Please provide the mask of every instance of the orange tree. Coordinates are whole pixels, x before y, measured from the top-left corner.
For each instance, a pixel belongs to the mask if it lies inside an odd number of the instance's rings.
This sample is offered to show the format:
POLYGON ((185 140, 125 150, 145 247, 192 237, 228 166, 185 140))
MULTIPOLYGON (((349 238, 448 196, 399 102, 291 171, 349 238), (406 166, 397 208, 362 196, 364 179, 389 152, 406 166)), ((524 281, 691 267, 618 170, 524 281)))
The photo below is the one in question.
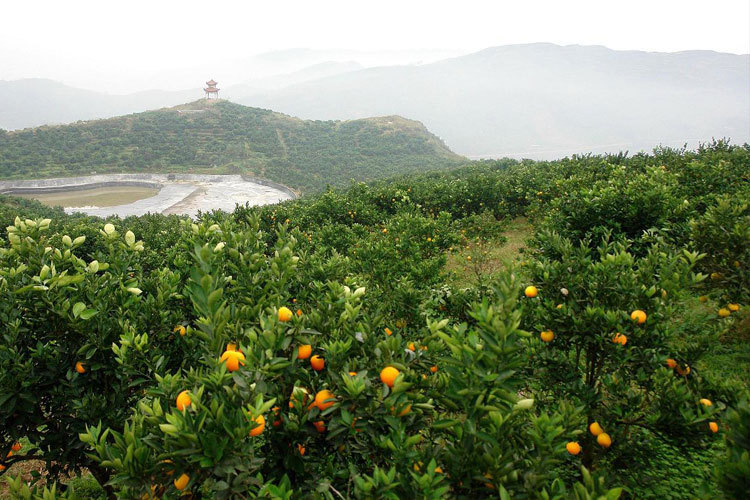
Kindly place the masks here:
POLYGON ((750 297, 750 219, 750 195, 734 197, 720 197, 716 204, 709 207, 705 213, 691 222, 691 240, 697 250, 706 254, 706 258, 700 262, 700 268, 711 277, 703 285, 710 292, 715 291, 721 307, 726 308, 730 304, 746 303, 750 297))
POLYGON ((579 427, 586 433, 583 439, 583 464, 589 466, 610 447, 625 453, 636 428, 646 428, 664 438, 677 436, 700 439, 710 434, 709 425, 716 407, 700 403, 712 395, 700 394, 701 378, 679 353, 668 351, 670 337, 682 334, 683 326, 674 319, 676 300, 687 290, 705 277, 691 270, 702 256, 688 252, 674 253, 661 245, 652 245, 641 258, 631 254, 626 243, 612 241, 606 236, 595 249, 587 239, 577 245, 555 233, 540 232, 534 241, 532 258, 527 265, 531 281, 536 289, 527 291, 524 325, 534 334, 530 370, 539 381, 538 393, 540 398, 555 401, 562 398, 585 408, 585 420, 579 427))
MULTIPOLYGON (((80 436, 98 465, 112 473, 111 483, 121 498, 173 497, 181 492, 217 498, 276 497, 304 496, 378 498, 517 496, 564 498, 572 492, 552 474, 554 464, 564 456, 572 410, 566 408, 563 414, 536 412, 532 400, 518 395, 521 383, 517 375, 526 333, 519 329, 518 279, 508 272, 497 285, 493 299, 474 305, 469 322, 453 325, 447 320, 427 320, 423 325, 397 328, 369 309, 366 290, 355 283, 312 282, 299 297, 289 294, 303 261, 293 254, 295 239, 280 225, 272 248, 266 248, 258 231, 239 231, 234 222, 187 225, 173 265, 189 278, 182 284, 160 284, 190 302, 183 366, 166 367, 152 348, 148 334, 132 329, 124 332, 112 348, 120 370, 128 378, 150 374, 154 382, 131 408, 124 426, 93 424, 80 436)), ((608 491, 602 482, 591 479, 575 487, 584 493, 602 492, 616 499, 619 490, 608 491)))
POLYGON ((97 235, 100 240, 96 254, 82 257, 79 248, 85 244, 85 236, 72 237, 50 232, 50 219, 17 219, 7 230, 7 239, 0 248, 0 318, 3 328, 0 344, 0 451, 5 458, 1 474, 13 463, 29 459, 43 459, 52 475, 86 467, 104 484, 108 479, 107 471, 88 458, 78 435, 88 423, 101 421, 114 426, 124 419, 146 379, 127 376, 120 371, 113 359, 111 347, 124 330, 153 331, 152 344, 161 354, 161 364, 169 365, 172 361, 169 348, 160 351, 159 346, 171 341, 173 326, 181 315, 173 297, 158 293, 143 297, 143 290, 152 288, 156 280, 175 281, 176 276, 164 271, 149 277, 142 274, 139 260, 143 245, 130 230, 120 234, 113 224, 98 225, 97 235), (33 447, 6 457, 12 444, 25 436, 33 447))

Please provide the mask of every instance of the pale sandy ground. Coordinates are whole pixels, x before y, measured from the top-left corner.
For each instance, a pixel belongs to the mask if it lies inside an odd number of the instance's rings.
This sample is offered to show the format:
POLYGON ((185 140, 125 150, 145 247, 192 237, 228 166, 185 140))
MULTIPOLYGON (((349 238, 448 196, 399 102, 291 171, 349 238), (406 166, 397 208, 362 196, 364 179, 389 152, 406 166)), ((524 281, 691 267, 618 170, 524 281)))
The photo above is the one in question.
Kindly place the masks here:
POLYGON ((83 212, 87 214, 102 217, 117 215, 122 217, 152 213, 187 215, 194 218, 199 211, 206 212, 212 210, 232 211, 237 204, 263 205, 280 202, 292 198, 289 194, 279 189, 244 180, 240 175, 192 175, 188 174, 169 176, 165 174, 114 174, 62 179, 51 179, 35 181, 0 182, 0 189, 57 187, 76 186, 105 182, 149 182, 162 186, 156 195, 127 204, 107 207, 87 206, 75 206, 65 207, 66 213, 83 212))

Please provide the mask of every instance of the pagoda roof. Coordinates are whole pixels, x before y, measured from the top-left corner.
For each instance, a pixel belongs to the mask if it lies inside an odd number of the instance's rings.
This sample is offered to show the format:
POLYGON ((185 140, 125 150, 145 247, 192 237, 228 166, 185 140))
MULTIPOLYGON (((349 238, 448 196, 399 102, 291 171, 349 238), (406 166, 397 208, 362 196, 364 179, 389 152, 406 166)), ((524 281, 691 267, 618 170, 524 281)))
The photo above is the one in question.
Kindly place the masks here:
POLYGON ((213 86, 217 85, 218 82, 217 82, 212 79, 208 81, 205 83, 209 86, 213 86))
POLYGON ((207 87, 209 88, 204 88, 204 91, 207 92, 218 92, 219 90, 218 88, 214 87, 207 87))

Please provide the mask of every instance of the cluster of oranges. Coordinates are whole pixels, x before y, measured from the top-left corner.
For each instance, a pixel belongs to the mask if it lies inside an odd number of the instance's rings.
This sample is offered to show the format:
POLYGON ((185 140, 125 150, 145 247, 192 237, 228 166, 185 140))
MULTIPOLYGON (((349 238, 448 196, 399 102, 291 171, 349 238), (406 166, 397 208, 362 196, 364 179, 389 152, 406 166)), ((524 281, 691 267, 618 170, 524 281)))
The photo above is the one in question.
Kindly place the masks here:
POLYGON ((740 310, 740 305, 735 303, 729 303, 726 308, 720 308, 718 312, 718 316, 722 318, 729 317, 732 312, 736 312, 740 310))
MULTIPOLYGON (((717 422, 713 421, 710 421, 708 425, 712 433, 716 433, 720 430, 719 429, 717 422)), ((704 398, 703 398, 699 400, 699 403, 704 406, 709 407, 713 405, 712 401, 708 399, 704 398)))
POLYGON ((680 376, 686 376, 690 374, 691 370, 690 366, 686 364, 683 368, 677 361, 669 357, 666 361, 666 365, 671 369, 675 370, 680 376))
MULTIPOLYGON (((598 422, 593 422, 589 427, 590 433, 595 437, 598 444, 605 449, 610 447, 612 443, 611 437, 605 432, 598 422)), ((566 444, 566 450, 572 455, 578 455, 582 450, 581 446, 578 442, 572 441, 566 444)))

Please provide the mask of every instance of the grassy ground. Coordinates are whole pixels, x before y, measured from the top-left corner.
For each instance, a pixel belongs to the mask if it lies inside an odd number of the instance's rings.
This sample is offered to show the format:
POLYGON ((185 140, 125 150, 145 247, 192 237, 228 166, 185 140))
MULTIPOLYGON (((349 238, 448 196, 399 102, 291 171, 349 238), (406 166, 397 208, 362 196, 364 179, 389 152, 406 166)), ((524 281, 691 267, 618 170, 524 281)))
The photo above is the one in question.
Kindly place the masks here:
POLYGON ((455 286, 462 287, 474 286, 481 280, 485 280, 519 257, 527 239, 532 235, 532 227, 526 218, 516 218, 509 222, 500 240, 495 241, 467 240, 459 250, 447 256, 446 271, 449 275, 449 283, 455 286))
MULTIPOLYGON (((66 484, 73 494, 72 497, 75 500, 97 500, 105 498, 105 493, 98 483, 88 472, 85 472, 79 477, 74 476, 67 479, 62 479, 61 483, 66 484)), ((31 483, 34 478, 41 478, 43 483, 46 474, 45 463, 40 460, 27 460, 29 461, 20 462, 13 464, 8 470, 3 477, 12 477, 21 476, 26 483, 31 483)), ((11 499, 9 489, 7 484, 4 480, 0 480, 0 499, 11 499)))

